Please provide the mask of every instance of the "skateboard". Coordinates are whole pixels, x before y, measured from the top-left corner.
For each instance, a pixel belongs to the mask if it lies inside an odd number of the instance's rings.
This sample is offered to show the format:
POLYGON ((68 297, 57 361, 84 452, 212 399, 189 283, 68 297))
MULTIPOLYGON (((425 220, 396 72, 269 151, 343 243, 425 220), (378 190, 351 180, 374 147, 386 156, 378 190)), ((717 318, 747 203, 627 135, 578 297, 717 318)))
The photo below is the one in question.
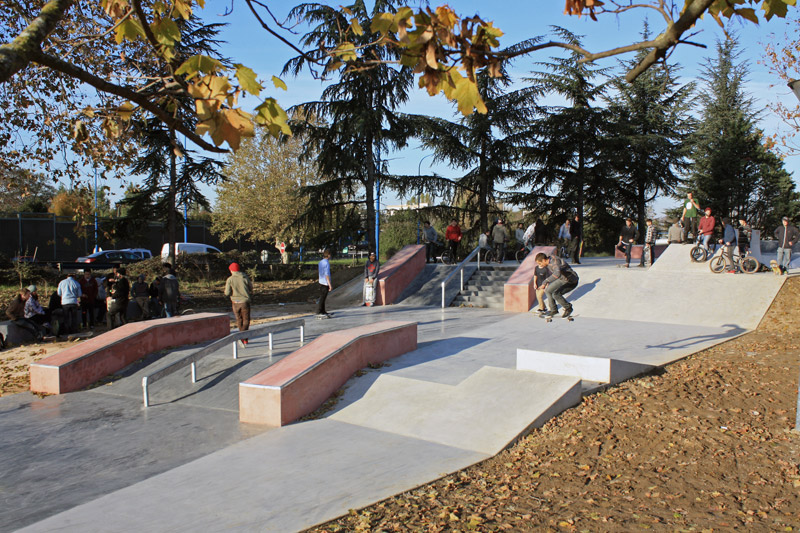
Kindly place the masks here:
POLYGON ((782 273, 780 268, 776 260, 771 260, 770 263, 770 267, 775 275, 781 275, 782 273))
POLYGON ((82 339, 87 339, 93 336, 94 332, 88 331, 90 332, 86 332, 71 334, 67 335, 67 341, 70 342, 82 339))
MULTIPOLYGON (((561 315, 547 316, 543 313, 538 313, 538 316, 545 319, 546 323, 548 323, 552 322, 554 318, 556 318, 565 319, 561 315)), ((566 317, 567 322, 572 322, 574 321, 574 317, 579 316, 575 314, 573 314, 568 317, 566 317)))
POLYGON ((365 280, 364 295, 365 305, 369 307, 369 306, 373 306, 376 298, 374 282, 370 283, 371 282, 365 280))

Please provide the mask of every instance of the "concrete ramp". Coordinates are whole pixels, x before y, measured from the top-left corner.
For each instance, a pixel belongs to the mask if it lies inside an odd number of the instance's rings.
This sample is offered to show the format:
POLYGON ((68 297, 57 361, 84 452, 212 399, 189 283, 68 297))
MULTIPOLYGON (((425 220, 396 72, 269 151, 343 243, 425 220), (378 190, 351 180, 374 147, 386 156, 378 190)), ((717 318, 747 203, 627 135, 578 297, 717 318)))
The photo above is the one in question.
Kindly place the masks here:
POLYGON ((362 399, 332 415, 331 419, 395 434, 491 455, 496 454, 532 428, 540 426, 551 417, 581 402, 580 378, 525 372, 493 367, 484 367, 457 385, 453 386, 384 374, 378 378, 362 399))
POLYGON ((650 371, 655 367, 651 365, 609 358, 548 352, 533 350, 517 349, 517 369, 566 376, 576 376, 582 380, 610 384, 616 384, 637 375, 650 371))
POLYGON ((655 323, 752 329, 757 327, 783 283, 783 278, 768 273, 746 274, 713 274, 706 263, 692 263, 689 256, 690 245, 673 245, 669 246, 651 268, 619 268, 612 262, 590 268, 575 268, 581 278, 579 286, 566 298, 575 304, 575 312, 580 316, 655 323))

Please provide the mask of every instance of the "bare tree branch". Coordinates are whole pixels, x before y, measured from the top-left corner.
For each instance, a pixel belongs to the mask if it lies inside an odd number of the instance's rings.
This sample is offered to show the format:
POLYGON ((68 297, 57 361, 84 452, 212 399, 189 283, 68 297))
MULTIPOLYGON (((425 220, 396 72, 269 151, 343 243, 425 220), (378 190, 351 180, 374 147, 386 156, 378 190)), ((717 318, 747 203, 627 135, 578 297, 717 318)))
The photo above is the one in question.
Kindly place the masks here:
POLYGON ((213 153, 228 153, 228 150, 217 147, 204 140, 191 129, 187 127, 174 117, 171 116, 149 99, 147 95, 139 93, 132 89, 111 83, 71 64, 36 50, 30 60, 84 82, 102 92, 115 95, 133 102, 156 116, 167 126, 183 134, 198 146, 213 153))

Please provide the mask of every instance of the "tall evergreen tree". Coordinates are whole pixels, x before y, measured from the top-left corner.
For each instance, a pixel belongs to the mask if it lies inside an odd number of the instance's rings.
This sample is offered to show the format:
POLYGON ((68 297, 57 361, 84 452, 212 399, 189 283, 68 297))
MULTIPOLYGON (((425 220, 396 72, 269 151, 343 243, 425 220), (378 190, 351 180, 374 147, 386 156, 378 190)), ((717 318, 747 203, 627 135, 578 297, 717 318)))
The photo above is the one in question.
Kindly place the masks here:
MULTIPOLYGON (((666 68, 661 64, 650 68, 630 83, 621 75, 612 79, 610 85, 614 92, 606 98, 614 132, 610 137, 610 152, 617 155, 608 159, 616 175, 615 184, 617 202, 624 213, 634 213, 638 226, 644 229, 648 206, 658 195, 672 195, 681 182, 680 174, 687 168, 688 140, 696 122, 690 116, 694 84, 680 85, 674 76, 675 66, 666 68)), ((631 69, 646 55, 642 51, 636 59, 622 64, 624 72, 631 69)), ((645 41, 650 37, 646 23, 642 34, 645 41)))
POLYGON ((437 118, 416 115, 411 117, 416 137, 421 138, 424 146, 434 150, 434 160, 447 163, 466 172, 461 178, 454 180, 451 189, 454 204, 459 203, 464 211, 475 214, 479 229, 485 232, 489 227, 489 213, 505 195, 496 191, 500 183, 518 181, 526 171, 521 165, 530 146, 530 131, 527 127, 535 112, 535 96, 539 93, 534 87, 507 92, 511 82, 507 75, 493 78, 483 74, 478 77, 478 88, 487 108, 487 113, 474 113, 455 122, 437 118))
MULTIPOLYGON (((323 180, 302 190, 308 199, 307 208, 295 221, 323 227, 327 224, 338 226, 341 221, 333 217, 349 218, 360 211, 366 214, 367 239, 370 246, 375 248, 375 202, 377 187, 391 185, 391 178, 383 175, 379 154, 405 146, 409 133, 408 126, 396 109, 407 100, 413 79, 410 69, 382 63, 373 68, 362 70, 345 68, 341 72, 339 80, 325 89, 320 100, 305 103, 299 106, 304 116, 313 117, 314 121, 293 121, 292 128, 306 139, 307 156, 316 159, 323 180)), ((337 29, 351 25, 342 12, 325 5, 309 3, 296 6, 289 15, 316 25, 301 41, 310 48, 320 45, 335 46, 340 36, 337 29)), ((373 14, 395 10, 394 0, 376 0, 371 11, 364 0, 357 0, 347 8, 365 31, 353 44, 362 48, 362 53, 383 61, 397 58, 396 52, 374 44, 378 35, 368 32, 373 14)), ((297 74, 308 62, 308 56, 299 56, 286 64, 283 71, 297 74)))
MULTIPOLYGON (((556 95, 566 100, 566 104, 540 107, 538 115, 530 124, 530 130, 537 138, 529 154, 531 169, 514 180, 514 187, 518 192, 512 195, 514 202, 543 215, 549 213, 551 221, 574 213, 586 222, 606 219, 606 200, 604 196, 608 171, 605 157, 609 116, 606 110, 594 104, 606 91, 606 84, 594 82, 596 78, 605 75, 605 69, 598 69, 590 63, 581 63, 579 54, 573 53, 565 58, 553 58, 552 62, 539 64, 546 70, 534 72, 532 77, 527 79, 541 92, 556 95)), ((580 39, 566 30, 555 28, 559 37, 579 47, 580 39)))
POLYGON ((735 38, 717 43, 717 56, 706 63, 703 73, 706 86, 700 97, 702 103, 701 122, 693 138, 691 174, 686 188, 694 191, 702 204, 710 206, 716 215, 746 218, 756 224, 767 224, 780 219, 777 209, 791 210, 796 197, 791 180, 786 180, 782 162, 765 148, 763 134, 757 127, 758 112, 754 108, 753 99, 743 90, 748 74, 747 66, 739 60, 738 44, 735 38), (774 203, 770 207, 765 202, 774 203))

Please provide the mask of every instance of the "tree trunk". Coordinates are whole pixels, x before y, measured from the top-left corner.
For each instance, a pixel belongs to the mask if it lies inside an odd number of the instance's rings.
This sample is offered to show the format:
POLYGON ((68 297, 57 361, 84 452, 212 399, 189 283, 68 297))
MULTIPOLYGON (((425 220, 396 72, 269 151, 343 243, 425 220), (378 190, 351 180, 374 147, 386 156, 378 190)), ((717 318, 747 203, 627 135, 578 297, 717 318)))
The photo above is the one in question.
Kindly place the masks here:
POLYGON ((482 141, 482 145, 479 166, 479 220, 482 234, 489 230, 488 219, 488 180, 486 174, 487 172, 485 162, 485 141, 482 141))
POLYGON ((637 181, 637 222, 639 230, 639 239, 640 243, 644 243, 644 233, 646 214, 645 185, 645 181, 641 175, 637 181))
POLYGON ((377 175, 373 153, 373 139, 371 135, 366 139, 366 153, 367 175, 365 186, 366 209, 367 225, 366 223, 367 233, 367 240, 369 249, 374 250, 379 254, 375 237, 375 216, 376 212, 375 207, 375 188, 377 180, 377 175))

